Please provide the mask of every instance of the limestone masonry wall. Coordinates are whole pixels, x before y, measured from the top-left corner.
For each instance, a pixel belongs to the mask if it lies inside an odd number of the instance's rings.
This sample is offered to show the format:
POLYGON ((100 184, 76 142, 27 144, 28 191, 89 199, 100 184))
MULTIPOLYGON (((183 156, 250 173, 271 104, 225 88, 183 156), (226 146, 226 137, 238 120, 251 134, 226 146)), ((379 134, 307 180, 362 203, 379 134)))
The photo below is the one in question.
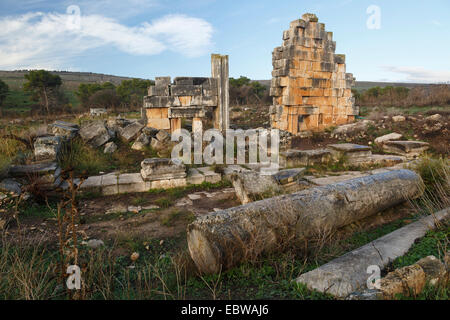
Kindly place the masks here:
POLYGON ((271 89, 270 93, 273 98, 273 105, 270 112, 271 127, 297 134, 302 131, 319 131, 331 126, 345 124, 353 121, 359 113, 358 107, 354 106, 354 99, 350 88, 354 85, 354 79, 352 74, 346 72, 345 55, 335 54, 336 44, 332 39, 332 32, 326 32, 324 23, 318 23, 318 18, 313 14, 304 14, 301 19, 291 22, 290 29, 283 32, 283 45, 273 50, 273 67, 271 89))
POLYGON ((171 83, 171 77, 156 77, 154 86, 149 87, 148 96, 144 97, 144 105, 147 122, 147 126, 160 130, 167 130, 171 132, 181 128, 181 119, 190 117, 193 121, 193 131, 202 130, 203 126, 203 120, 210 118, 214 123, 214 127, 221 130, 226 130, 229 125, 228 115, 229 95, 228 88, 229 84, 228 69, 228 56, 213 54, 211 58, 212 77, 208 78, 192 77, 178 77, 171 83))

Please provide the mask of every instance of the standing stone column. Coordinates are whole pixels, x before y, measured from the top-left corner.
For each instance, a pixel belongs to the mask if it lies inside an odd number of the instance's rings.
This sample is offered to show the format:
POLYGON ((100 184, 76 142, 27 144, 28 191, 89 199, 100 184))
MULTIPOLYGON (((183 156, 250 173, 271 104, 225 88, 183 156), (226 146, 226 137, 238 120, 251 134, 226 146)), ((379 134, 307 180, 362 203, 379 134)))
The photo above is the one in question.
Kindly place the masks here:
POLYGON ((220 130, 225 132, 229 127, 229 59, 228 55, 211 54, 211 59, 212 77, 218 79, 218 105, 217 109, 215 113, 215 119, 214 127, 220 130))

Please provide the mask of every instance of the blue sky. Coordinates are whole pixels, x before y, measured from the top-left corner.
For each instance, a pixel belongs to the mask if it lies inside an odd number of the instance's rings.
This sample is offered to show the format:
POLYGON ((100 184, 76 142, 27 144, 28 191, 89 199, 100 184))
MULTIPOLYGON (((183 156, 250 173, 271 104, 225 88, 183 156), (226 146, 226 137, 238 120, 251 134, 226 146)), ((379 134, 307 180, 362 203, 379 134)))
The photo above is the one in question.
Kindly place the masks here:
POLYGON ((243 0, 216 1, 212 0, 123 0, 119 1, 105 0, 0 0, 0 69, 7 70, 41 68, 52 70, 84 71, 152 79, 156 76, 210 76, 210 53, 230 54, 230 72, 233 77, 244 75, 254 79, 271 79, 271 53, 274 47, 281 45, 282 31, 288 29, 290 21, 300 18, 303 13, 314 12, 326 26, 327 31, 332 31, 337 45, 336 53, 347 54, 347 71, 353 73, 357 80, 378 81, 449 82, 450 78, 450 1, 446 0, 390 0, 299 0, 295 1, 243 0), (366 24, 371 15, 366 12, 371 4, 380 8, 380 29, 369 29, 366 24))

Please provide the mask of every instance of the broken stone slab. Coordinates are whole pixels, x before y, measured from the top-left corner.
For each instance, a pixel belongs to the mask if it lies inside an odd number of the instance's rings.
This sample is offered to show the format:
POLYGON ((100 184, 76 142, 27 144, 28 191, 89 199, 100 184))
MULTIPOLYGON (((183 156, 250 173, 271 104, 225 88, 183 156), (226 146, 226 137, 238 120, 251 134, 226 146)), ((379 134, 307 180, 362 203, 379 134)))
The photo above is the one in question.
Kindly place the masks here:
POLYGON ((153 158, 151 159, 146 159, 141 162, 141 174, 144 180, 147 181, 168 180, 171 179, 183 179, 187 176, 186 172, 186 168, 182 161, 178 159, 158 158, 153 158))
POLYGON ((150 184, 145 182, 142 177, 140 173, 132 173, 128 174, 123 174, 119 175, 118 180, 118 193, 122 194, 125 193, 134 193, 145 192, 149 190, 151 186, 150 185, 150 184))
POLYGON ((339 126, 333 130, 332 134, 335 136, 346 135, 352 135, 358 132, 366 131, 367 129, 370 125, 374 125, 374 122, 370 120, 364 120, 362 121, 361 121, 350 124, 343 125, 339 126))
POLYGON ((81 185, 80 189, 83 190, 88 189, 86 190, 92 191, 96 191, 100 192, 102 187, 102 182, 103 176, 90 176, 92 177, 88 177, 81 185))
POLYGON ((273 175, 261 175, 260 173, 253 171, 244 171, 240 173, 236 173, 231 176, 231 181, 235 189, 237 198, 239 199, 242 204, 247 204, 256 200, 260 200, 268 196, 273 196, 278 194, 282 191, 276 179, 273 175))
POLYGON ((377 138, 375 139, 375 143, 380 145, 383 144, 388 141, 397 140, 401 139, 403 136, 402 134, 396 133, 391 133, 377 138))
POLYGON ((145 134, 142 133, 136 140, 133 144, 131 148, 134 150, 139 150, 137 151, 143 150, 146 146, 150 144, 150 140, 151 138, 145 134))
POLYGON ((202 167, 196 169, 203 174, 205 178, 205 182, 212 183, 212 184, 219 183, 221 180, 221 176, 220 174, 215 172, 209 167, 202 167))
POLYGON ((109 131, 106 127, 104 121, 94 121, 80 129, 79 133, 82 139, 95 148, 102 146, 111 140, 111 136, 109 131))
POLYGON ((235 173, 241 173, 239 172, 249 171, 249 169, 247 169, 239 165, 228 165, 228 166, 224 168, 223 172, 224 174, 224 178, 228 179, 229 180, 231 179, 231 175, 235 173))
POLYGON ((170 141, 171 137, 169 133, 168 132, 164 130, 160 130, 156 135, 155 137, 158 141, 162 143, 166 143, 170 141))
POLYGON ((429 143, 418 141, 386 141, 383 146, 383 150, 387 152, 404 156, 408 158, 414 158, 420 155, 424 152, 429 149, 429 143))
POLYGON ((406 157, 401 156, 385 155, 369 155, 371 156, 350 159, 349 163, 353 165, 361 166, 380 165, 387 166, 391 166, 402 163, 406 161, 406 157))
POLYGON ((296 181, 301 177, 302 177, 306 169, 304 168, 296 168, 294 169, 289 169, 281 170, 277 173, 273 175, 273 176, 280 185, 285 185, 296 181))
POLYGON ((49 131, 53 134, 57 136, 60 136, 67 140, 69 140, 77 136, 77 135, 79 131, 79 127, 78 125, 58 120, 58 121, 53 122, 55 123, 49 125, 49 131))
POLYGON ((105 144, 104 153, 107 154, 111 154, 117 151, 118 150, 118 146, 112 141, 105 144))
POLYGON ((287 151, 280 154, 281 165, 288 168, 304 166, 309 166, 326 163, 331 160, 331 150, 324 148, 323 149, 307 150, 294 150, 292 149, 287 151))
POLYGON ((19 165, 11 166, 9 173, 12 177, 33 177, 38 176, 42 177, 49 176, 53 177, 52 181, 61 174, 61 169, 55 161, 51 163, 39 163, 28 165, 19 165))
POLYGON ((305 284, 309 289, 321 292, 326 292, 338 297, 344 298, 353 292, 357 291, 361 288, 365 288, 369 275, 367 272, 368 266, 377 266, 382 270, 390 263, 399 257, 407 253, 416 240, 425 236, 426 232, 435 227, 438 221, 442 221, 449 218, 450 214, 450 207, 433 215, 422 218, 418 221, 405 226, 395 231, 346 254, 330 262, 300 276, 296 281, 305 284))
POLYGON ((0 182, 0 191, 4 193, 11 193, 16 195, 20 195, 22 192, 22 185, 18 182, 12 179, 5 179, 0 182))
POLYGON ((287 239, 306 240, 317 236, 325 231, 332 231, 375 214, 410 199, 416 198, 421 195, 421 178, 415 173, 409 170, 398 170, 380 174, 358 178, 343 182, 325 186, 307 189, 296 193, 284 195, 251 203, 201 217, 188 226, 187 235, 189 251, 193 260, 201 272, 208 273, 215 273, 231 268, 245 259, 246 253, 250 247, 254 257, 263 253, 279 249, 281 243, 287 239))
POLYGON ((349 160, 356 158, 363 158, 372 155, 371 149, 369 146, 365 146, 349 143, 342 144, 332 144, 328 146, 334 159, 337 160, 345 156, 349 160))
POLYGON ((44 137, 39 137, 35 139, 34 146, 34 153, 36 161, 45 161, 43 160, 53 161, 57 160, 60 151, 62 146, 62 138, 59 136, 48 136, 44 137))
POLYGON ((426 283, 426 276, 424 271, 419 265, 415 264, 415 265, 408 266, 401 268, 389 273, 383 278, 380 281, 380 290, 382 295, 385 300, 395 299, 396 295, 403 295, 408 296, 412 295, 415 296, 421 293, 426 283))
POLYGON ((187 179, 187 183, 193 185, 198 185, 203 183, 204 181, 205 183, 205 176, 198 171, 198 170, 194 168, 190 168, 188 172, 187 179))
POLYGON ((364 177, 370 175, 369 173, 365 173, 357 171, 353 171, 355 172, 346 172, 338 175, 332 176, 319 177, 309 176, 304 176, 303 179, 314 185, 319 186, 323 186, 337 183, 350 180, 361 177, 364 177))
POLYGON ((145 126, 142 123, 138 122, 134 122, 119 130, 119 135, 124 141, 128 142, 136 138, 140 133, 145 126))

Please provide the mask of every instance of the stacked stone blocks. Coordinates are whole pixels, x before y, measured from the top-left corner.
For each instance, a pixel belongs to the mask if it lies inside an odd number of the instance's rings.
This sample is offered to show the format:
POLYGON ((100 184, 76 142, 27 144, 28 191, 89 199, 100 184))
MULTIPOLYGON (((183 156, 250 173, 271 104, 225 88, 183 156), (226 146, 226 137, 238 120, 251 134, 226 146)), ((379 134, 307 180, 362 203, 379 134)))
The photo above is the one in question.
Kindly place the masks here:
POLYGON ((359 112, 358 108, 354 106, 354 99, 352 95, 351 88, 354 83, 353 74, 346 73, 345 56, 335 54, 336 44, 332 39, 332 32, 326 32, 324 23, 319 23, 317 17, 312 14, 305 14, 301 19, 293 21, 290 25, 290 29, 283 33, 283 46, 275 48, 273 55, 273 67, 271 89, 270 93, 273 98, 273 105, 271 109, 271 119, 272 127, 287 131, 296 134, 302 131, 318 131, 330 126, 343 124, 354 121, 355 117, 359 112))
POLYGON ((213 118, 215 128, 225 131, 228 127, 228 106, 229 102, 228 81, 228 56, 212 55, 212 77, 208 78, 194 77, 176 77, 172 83, 170 77, 155 77, 155 85, 150 87, 148 91, 148 96, 144 98, 144 107, 146 111, 147 125, 158 130, 167 130, 171 132, 181 128, 181 121, 184 117, 193 119, 193 131, 202 130, 203 124, 203 120, 208 117, 213 118))

